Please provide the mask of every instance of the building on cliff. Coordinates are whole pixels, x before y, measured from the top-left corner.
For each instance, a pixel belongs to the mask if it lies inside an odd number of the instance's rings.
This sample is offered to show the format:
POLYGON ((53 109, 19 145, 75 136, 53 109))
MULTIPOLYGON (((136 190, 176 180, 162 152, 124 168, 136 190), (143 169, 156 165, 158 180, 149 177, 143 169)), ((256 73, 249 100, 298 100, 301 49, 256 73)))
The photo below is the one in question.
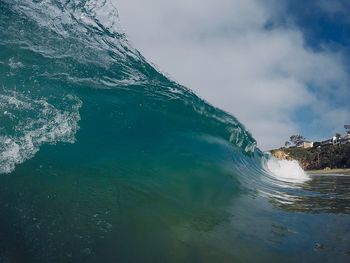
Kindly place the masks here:
POLYGON ((313 142, 308 141, 304 140, 299 142, 298 142, 296 146, 299 148, 305 148, 303 149, 312 148, 313 146, 313 142))
POLYGON ((340 138, 339 143, 341 144, 345 144, 350 143, 350 132, 347 132, 349 133, 345 135, 340 138))

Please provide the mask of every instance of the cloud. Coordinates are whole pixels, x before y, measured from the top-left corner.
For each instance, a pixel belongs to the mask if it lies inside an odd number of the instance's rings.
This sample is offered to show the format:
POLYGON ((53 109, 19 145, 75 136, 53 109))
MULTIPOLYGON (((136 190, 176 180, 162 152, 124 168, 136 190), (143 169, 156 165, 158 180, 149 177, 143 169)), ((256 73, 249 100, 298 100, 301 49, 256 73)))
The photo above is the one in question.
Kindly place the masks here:
POLYGON ((349 78, 344 69, 340 55, 326 50, 316 52, 307 47, 301 31, 294 27, 279 26, 276 22, 276 13, 281 6, 274 6, 272 1, 244 0, 194 0, 190 1, 180 0, 175 1, 165 0, 119 0, 114 2, 119 10, 121 23, 134 46, 148 59, 178 82, 192 89, 201 97, 236 116, 252 133, 261 148, 266 149, 279 146, 293 133, 300 133, 303 125, 309 125, 308 130, 317 129, 315 118, 333 125, 343 125, 342 120, 349 117, 349 111, 344 103, 345 99, 350 97, 348 90, 349 78), (312 119, 302 123, 294 116, 300 108, 311 112, 312 119), (337 120, 333 112, 339 112, 343 118, 337 120), (323 105, 319 109, 316 105, 323 105))

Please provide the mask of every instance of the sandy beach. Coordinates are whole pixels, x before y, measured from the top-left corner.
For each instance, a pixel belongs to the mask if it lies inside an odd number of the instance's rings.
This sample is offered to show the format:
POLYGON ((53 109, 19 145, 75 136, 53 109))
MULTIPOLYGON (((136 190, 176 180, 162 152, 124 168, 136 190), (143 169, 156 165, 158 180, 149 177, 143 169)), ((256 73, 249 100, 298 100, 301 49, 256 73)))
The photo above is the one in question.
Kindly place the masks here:
POLYGON ((306 173, 311 175, 314 174, 337 174, 350 175, 350 169, 324 169, 322 170, 312 170, 306 171, 306 173))

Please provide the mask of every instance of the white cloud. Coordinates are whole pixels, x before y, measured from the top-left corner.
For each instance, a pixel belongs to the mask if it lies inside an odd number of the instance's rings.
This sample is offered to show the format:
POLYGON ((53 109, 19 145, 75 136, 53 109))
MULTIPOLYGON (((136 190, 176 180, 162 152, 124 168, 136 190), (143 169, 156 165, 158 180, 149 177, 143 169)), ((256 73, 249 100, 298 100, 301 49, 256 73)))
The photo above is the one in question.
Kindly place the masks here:
POLYGON ((148 59, 158 65, 161 70, 169 73, 172 78, 190 88, 211 103, 233 114, 250 130, 262 149, 266 149, 278 146, 292 134, 297 132, 301 129, 292 117, 295 110, 313 103, 321 103, 325 112, 314 109, 315 116, 324 121, 331 120, 334 125, 342 125, 341 120, 337 121, 331 112, 341 112, 345 119, 350 109, 336 108, 330 105, 327 98, 335 92, 341 96, 346 96, 348 79, 338 55, 327 51, 315 52, 305 47, 304 38, 297 28, 275 28, 266 30, 264 26, 274 19, 276 10, 269 3, 256 0, 179 0, 175 1, 165 0, 113 0, 119 11, 121 23, 134 46, 148 59), (316 93, 309 90, 310 86, 318 88, 316 93))

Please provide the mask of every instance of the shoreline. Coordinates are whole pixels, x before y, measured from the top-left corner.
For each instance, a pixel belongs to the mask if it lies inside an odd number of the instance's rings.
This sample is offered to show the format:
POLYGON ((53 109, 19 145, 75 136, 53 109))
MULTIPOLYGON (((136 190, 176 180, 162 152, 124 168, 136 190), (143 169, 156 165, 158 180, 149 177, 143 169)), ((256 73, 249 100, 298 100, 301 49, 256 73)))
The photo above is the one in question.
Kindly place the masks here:
POLYGON ((317 174, 322 175, 331 174, 335 174, 350 175, 350 169, 348 168, 343 169, 335 168, 337 169, 333 169, 311 170, 305 170, 306 173, 310 175, 314 175, 317 174))

